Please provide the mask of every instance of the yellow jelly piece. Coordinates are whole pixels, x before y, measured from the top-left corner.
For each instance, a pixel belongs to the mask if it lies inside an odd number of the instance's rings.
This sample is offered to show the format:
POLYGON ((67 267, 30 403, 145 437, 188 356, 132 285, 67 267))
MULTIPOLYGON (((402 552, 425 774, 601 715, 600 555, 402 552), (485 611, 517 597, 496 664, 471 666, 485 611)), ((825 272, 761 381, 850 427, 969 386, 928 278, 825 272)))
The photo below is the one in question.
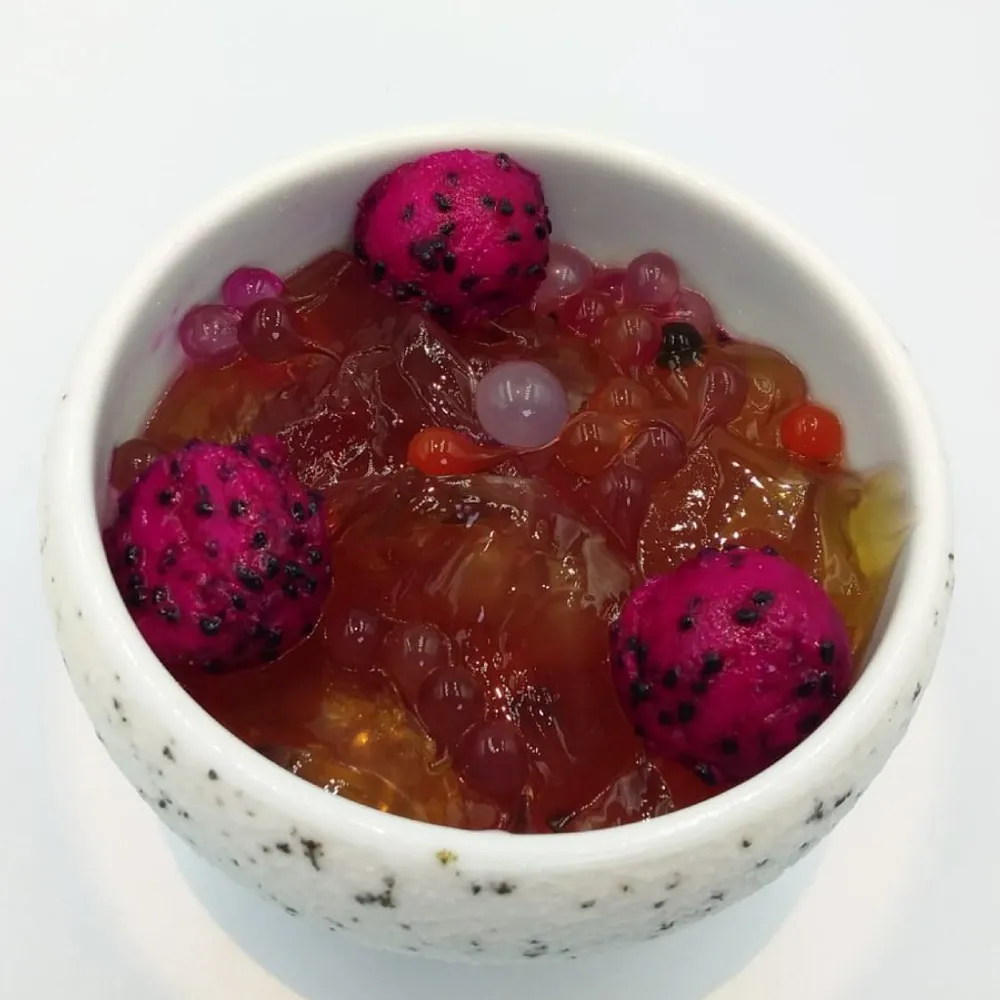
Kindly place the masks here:
POLYGON ((859 569, 869 580, 880 580, 889 574, 901 550, 910 526, 911 514, 908 492, 901 470, 890 465, 866 477, 861 490, 860 498, 847 517, 847 532, 854 548, 859 569))
POLYGON ((310 726, 319 743, 309 748, 309 761, 291 769, 315 784, 377 809, 433 823, 462 826, 467 824, 466 809, 458 779, 447 761, 442 759, 433 742, 392 692, 384 691, 372 696, 347 691, 329 693, 323 703, 320 715, 310 726))

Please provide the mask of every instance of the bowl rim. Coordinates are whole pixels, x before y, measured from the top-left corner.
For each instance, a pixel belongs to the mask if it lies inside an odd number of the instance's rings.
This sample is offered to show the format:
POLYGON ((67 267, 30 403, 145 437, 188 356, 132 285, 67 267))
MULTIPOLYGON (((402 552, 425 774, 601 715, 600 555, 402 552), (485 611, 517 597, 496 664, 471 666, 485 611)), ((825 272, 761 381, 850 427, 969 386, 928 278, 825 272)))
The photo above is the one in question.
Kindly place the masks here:
POLYGON ((951 546, 951 509, 947 467, 927 401, 904 350, 855 287, 822 254, 779 219, 727 185, 672 158, 605 137, 571 131, 510 124, 435 126, 375 133, 321 146, 251 175, 188 215, 134 268, 77 353, 46 449, 43 499, 49 518, 64 527, 67 546, 57 587, 84 610, 103 657, 135 675, 135 691, 145 708, 186 732, 195 743, 200 765, 230 775, 265 804, 305 825, 400 856, 433 854, 445 846, 461 856, 463 870, 561 870, 653 853, 679 853, 727 831, 737 831, 776 811, 799 790, 817 786, 854 748, 858 735, 871 731, 889 711, 912 664, 925 656, 929 625, 940 600, 941 580, 925 569, 939 563, 951 546), (97 420, 124 335, 144 309, 159 278, 208 232, 224 225, 258 200, 294 187, 310 176, 341 170, 377 157, 398 163, 432 149, 461 147, 490 148, 516 147, 522 159, 536 151, 607 164, 649 176, 652 189, 670 187, 748 231, 834 299, 880 365, 891 408, 899 415, 914 507, 919 511, 892 615, 864 673, 831 717, 790 754, 753 778, 709 800, 651 820, 601 830, 537 836, 441 827, 385 813, 324 792, 275 765, 229 732, 188 695, 146 646, 118 594, 104 557, 93 497, 97 420))

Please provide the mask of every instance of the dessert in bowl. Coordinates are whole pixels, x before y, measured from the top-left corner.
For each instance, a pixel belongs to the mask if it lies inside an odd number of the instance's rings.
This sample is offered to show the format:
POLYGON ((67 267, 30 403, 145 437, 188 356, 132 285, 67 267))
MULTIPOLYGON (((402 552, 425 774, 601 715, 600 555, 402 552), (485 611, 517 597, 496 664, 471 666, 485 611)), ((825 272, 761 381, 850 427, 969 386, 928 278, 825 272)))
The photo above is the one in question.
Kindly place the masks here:
POLYGON ((47 583, 73 684, 111 755, 159 815, 208 859, 284 906, 383 947, 489 960, 559 954, 662 934, 751 892, 810 849, 851 806, 899 740, 932 670, 951 588, 947 483, 935 431, 903 353, 849 285, 783 227, 732 194, 672 163, 581 137, 468 131, 389 138, 321 152, 275 171, 208 209, 141 270, 82 353, 53 430, 43 502, 47 583))

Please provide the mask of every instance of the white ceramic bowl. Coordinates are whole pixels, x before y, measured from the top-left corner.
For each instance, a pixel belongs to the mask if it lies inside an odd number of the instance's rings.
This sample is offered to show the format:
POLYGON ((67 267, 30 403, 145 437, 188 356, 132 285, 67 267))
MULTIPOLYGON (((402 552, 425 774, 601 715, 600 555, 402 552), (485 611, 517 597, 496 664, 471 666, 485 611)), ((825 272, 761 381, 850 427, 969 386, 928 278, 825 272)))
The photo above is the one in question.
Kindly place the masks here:
POLYGON ((85 344, 60 405, 48 450, 43 495, 43 555, 49 600, 70 678, 109 754, 163 821, 207 859, 294 913, 314 917, 376 946, 475 960, 503 960, 574 953, 665 933, 749 894, 803 856, 846 814, 900 740, 932 672, 949 603, 953 566, 948 478, 934 425, 904 352, 856 292, 823 258, 766 213, 686 167, 633 149, 578 135, 472 128, 395 135, 323 149, 269 171, 202 210, 138 268, 85 344), (832 717, 798 749, 762 774, 713 800, 654 821, 601 831, 547 837, 449 830, 387 815, 325 793, 272 764, 227 732, 185 694, 144 644, 119 597, 104 558, 98 528, 112 446, 135 433, 181 360, 170 331, 182 309, 214 292, 225 274, 248 257, 284 273, 347 237, 355 203, 369 181, 388 167, 427 151, 458 146, 504 149, 541 173, 560 239, 582 246, 599 258, 624 260, 636 252, 657 247, 675 254, 690 282, 707 293, 731 329, 776 345, 803 366, 818 397, 835 405, 845 421, 853 464, 897 461, 909 475, 918 520, 883 614, 878 645, 860 681, 832 717))

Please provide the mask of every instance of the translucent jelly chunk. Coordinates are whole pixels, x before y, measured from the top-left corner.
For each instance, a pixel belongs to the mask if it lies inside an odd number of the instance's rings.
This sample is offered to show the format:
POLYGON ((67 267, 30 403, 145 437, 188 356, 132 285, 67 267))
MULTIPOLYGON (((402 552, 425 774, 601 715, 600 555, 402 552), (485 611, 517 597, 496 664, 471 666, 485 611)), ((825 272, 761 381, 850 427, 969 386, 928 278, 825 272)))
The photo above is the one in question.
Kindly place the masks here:
POLYGON ((401 330, 378 345, 352 351, 320 391, 300 394, 299 414, 274 429, 296 457, 298 474, 308 485, 321 490, 345 478, 384 474, 403 466, 414 431, 427 426, 451 428, 478 440, 482 432, 474 411, 474 381, 470 365, 460 357, 447 335, 435 325, 415 315, 401 330))
POLYGON ((905 480, 898 468, 889 466, 865 476, 834 474, 823 479, 815 496, 815 523, 811 566, 805 566, 823 586, 842 615, 849 633, 858 669, 864 664, 864 655, 873 636, 892 572, 909 530, 911 514, 905 480))
POLYGON ((351 289, 360 295, 370 284, 364 268, 352 253, 334 248, 309 262, 285 280, 285 292, 290 301, 294 302, 299 312, 309 312, 323 309, 325 297, 339 290, 351 289))
POLYGON ((731 422, 731 429, 751 443, 759 443, 769 447, 778 446, 782 415, 806 399, 806 383, 802 372, 790 361, 778 352, 766 346, 747 342, 731 341, 717 349, 717 356, 740 366, 745 373, 747 384, 746 398, 741 411, 731 422))
POLYGON ((436 748, 409 713, 388 692, 370 698, 347 690, 327 695, 312 726, 314 741, 299 748, 270 743, 260 745, 265 754, 287 769, 331 792, 383 811, 423 821, 458 826, 474 825, 466 798, 451 767, 441 761, 436 748))
POLYGON ((785 543, 792 543, 803 519, 808 516, 807 503, 816 481, 800 466, 779 453, 768 455, 751 449, 734 436, 723 431, 717 431, 718 438, 713 445, 721 476, 720 490, 710 523, 714 524, 714 541, 719 544, 742 541, 745 527, 768 535, 785 543))
POLYGON ((448 747, 463 778, 507 812, 523 754, 526 786, 541 810, 583 805, 600 792, 624 768, 632 766, 636 740, 613 698, 608 664, 607 627, 633 584, 630 569, 617 545, 536 480, 484 476, 428 480, 415 474, 397 473, 357 509, 335 541, 334 557, 351 593, 331 596, 398 622, 399 638, 387 641, 381 667, 412 703, 433 739, 448 747), (502 717, 511 720, 517 733, 494 731, 490 724, 502 717))
MULTIPOLYGON (((519 616, 531 611, 553 572, 549 564, 578 565, 586 541, 599 548, 604 545, 602 536, 587 529, 539 482, 482 475, 459 479, 428 480, 416 474, 401 473, 388 477, 345 526, 336 549, 353 574, 352 598, 360 602, 370 588, 372 598, 363 605, 399 621, 434 627, 447 636, 498 613, 497 628, 501 629, 508 614, 519 616)), ((575 585, 588 590, 599 605, 606 608, 610 599, 602 589, 609 575, 590 580, 584 571, 575 585)), ((613 574, 617 586, 624 586, 629 574, 613 574)))
POLYGON ((304 339, 313 344, 326 347, 341 355, 355 347, 377 343, 403 328, 415 314, 412 307, 401 305, 378 293, 371 285, 364 266, 351 255, 334 249, 286 278, 284 299, 293 305, 304 339))
POLYGON ((227 729, 252 747, 265 743, 301 747, 317 740, 311 726, 320 714, 323 701, 328 693, 328 675, 329 661, 324 650, 322 633, 319 626, 304 642, 292 648, 277 661, 260 668, 227 675, 213 675, 200 670, 179 673, 177 679, 205 710, 224 722, 227 729))
POLYGON ((863 665, 863 654, 873 632, 884 597, 884 588, 864 575, 859 568, 855 550, 847 531, 848 517, 858 498, 861 481, 856 475, 839 473, 817 476, 815 489, 808 505, 808 516, 803 518, 787 554, 823 587, 842 616, 849 635, 857 669, 863 665))
POLYGON ((310 781, 378 809, 452 825, 526 832, 586 830, 647 818, 699 801, 713 791, 687 770, 649 756, 622 713, 610 680, 607 627, 641 574, 665 571, 705 544, 773 545, 823 583, 846 621, 856 654, 869 642, 901 536, 889 543, 876 525, 897 520, 877 480, 789 458, 776 433, 785 413, 806 401, 805 382, 795 365, 770 348, 733 341, 719 327, 708 300, 684 287, 668 298, 674 276, 669 266, 644 272, 645 291, 636 293, 637 267, 600 269, 573 248, 556 247, 544 297, 527 307, 445 333, 414 306, 374 292, 367 271, 345 251, 330 251, 286 279, 283 293, 258 285, 286 310, 276 328, 298 330, 299 343, 278 336, 277 362, 264 349, 222 364, 188 365, 161 401, 141 441, 122 446, 116 483, 136 474, 148 457, 195 437, 228 441, 261 430, 283 437, 297 472, 326 496, 325 517, 335 540, 335 585, 316 629, 275 664, 232 677, 178 676, 199 703, 237 736, 310 781), (510 362, 535 362, 556 378, 566 394, 566 438, 540 448, 509 449, 489 439, 476 412, 475 389, 490 371, 510 362), (407 469, 414 442, 432 439, 420 462, 407 469), (626 285, 646 303, 626 305, 626 285))
POLYGON ((721 486, 721 475, 715 455, 704 444, 690 455, 685 464, 670 481, 660 484, 652 490, 647 513, 639 532, 638 545, 638 558, 640 569, 645 577, 668 572, 696 554, 698 550, 709 543, 708 516, 721 486))
POLYGON ((782 553, 792 559, 797 544, 806 546, 805 558, 809 559, 809 539, 801 534, 812 515, 811 502, 817 482, 809 473, 779 452, 766 453, 752 448, 724 429, 717 429, 695 450, 674 477, 654 487, 648 515, 641 532, 639 546, 640 565, 645 576, 671 570, 705 546, 721 547, 726 544, 776 544, 782 553))
POLYGON ((271 432, 282 426, 284 421, 258 423, 261 414, 275 406, 283 406, 286 415, 301 416, 306 404, 303 397, 319 391, 331 373, 330 362, 317 356, 301 356, 282 364, 264 365, 252 358, 242 357, 223 369, 194 365, 183 370, 155 409, 144 436, 164 451, 173 450, 192 438, 230 442, 246 436, 254 429, 271 432))
MULTIPOLYGON (((194 698, 238 737, 306 780, 371 807, 430 822, 472 828, 502 827, 505 821, 499 811, 462 786, 454 772, 385 677, 368 663, 372 650, 367 641, 373 630, 359 603, 334 602, 327 607, 321 628, 275 663, 256 670, 225 676, 211 676, 202 672, 178 678, 194 698), (344 643, 360 647, 360 658, 349 665, 344 643)), ((381 622, 374 631, 384 631, 381 622)))
POLYGON ((552 441, 562 430, 569 412, 566 393, 558 379, 545 367, 533 361, 512 361, 499 364, 484 376, 476 388, 475 399, 476 413, 486 433, 501 444, 514 447, 538 447, 552 441))
POLYGON ((316 400, 327 388, 336 375, 338 368, 336 361, 317 354, 299 353, 285 362, 271 363, 248 357, 255 372, 265 372, 271 369, 281 372, 297 373, 295 378, 283 378, 277 391, 258 394, 256 410, 247 412, 252 417, 251 426, 254 432, 276 435, 310 412, 316 400))
POLYGON ((508 534, 498 534, 486 526, 475 526, 469 532, 469 537, 457 552, 451 566, 450 608, 456 627, 477 625, 491 616, 502 622, 514 613, 523 595, 544 586, 545 566, 542 557, 518 551, 516 541, 508 534))
MULTIPOLYGON (((640 758, 592 801, 575 813, 549 816, 549 824, 553 832, 579 832, 615 826, 636 818, 649 819, 668 813, 674 806, 671 787, 662 772, 655 764, 640 758)), ((704 798, 704 792, 698 798, 704 798)))

